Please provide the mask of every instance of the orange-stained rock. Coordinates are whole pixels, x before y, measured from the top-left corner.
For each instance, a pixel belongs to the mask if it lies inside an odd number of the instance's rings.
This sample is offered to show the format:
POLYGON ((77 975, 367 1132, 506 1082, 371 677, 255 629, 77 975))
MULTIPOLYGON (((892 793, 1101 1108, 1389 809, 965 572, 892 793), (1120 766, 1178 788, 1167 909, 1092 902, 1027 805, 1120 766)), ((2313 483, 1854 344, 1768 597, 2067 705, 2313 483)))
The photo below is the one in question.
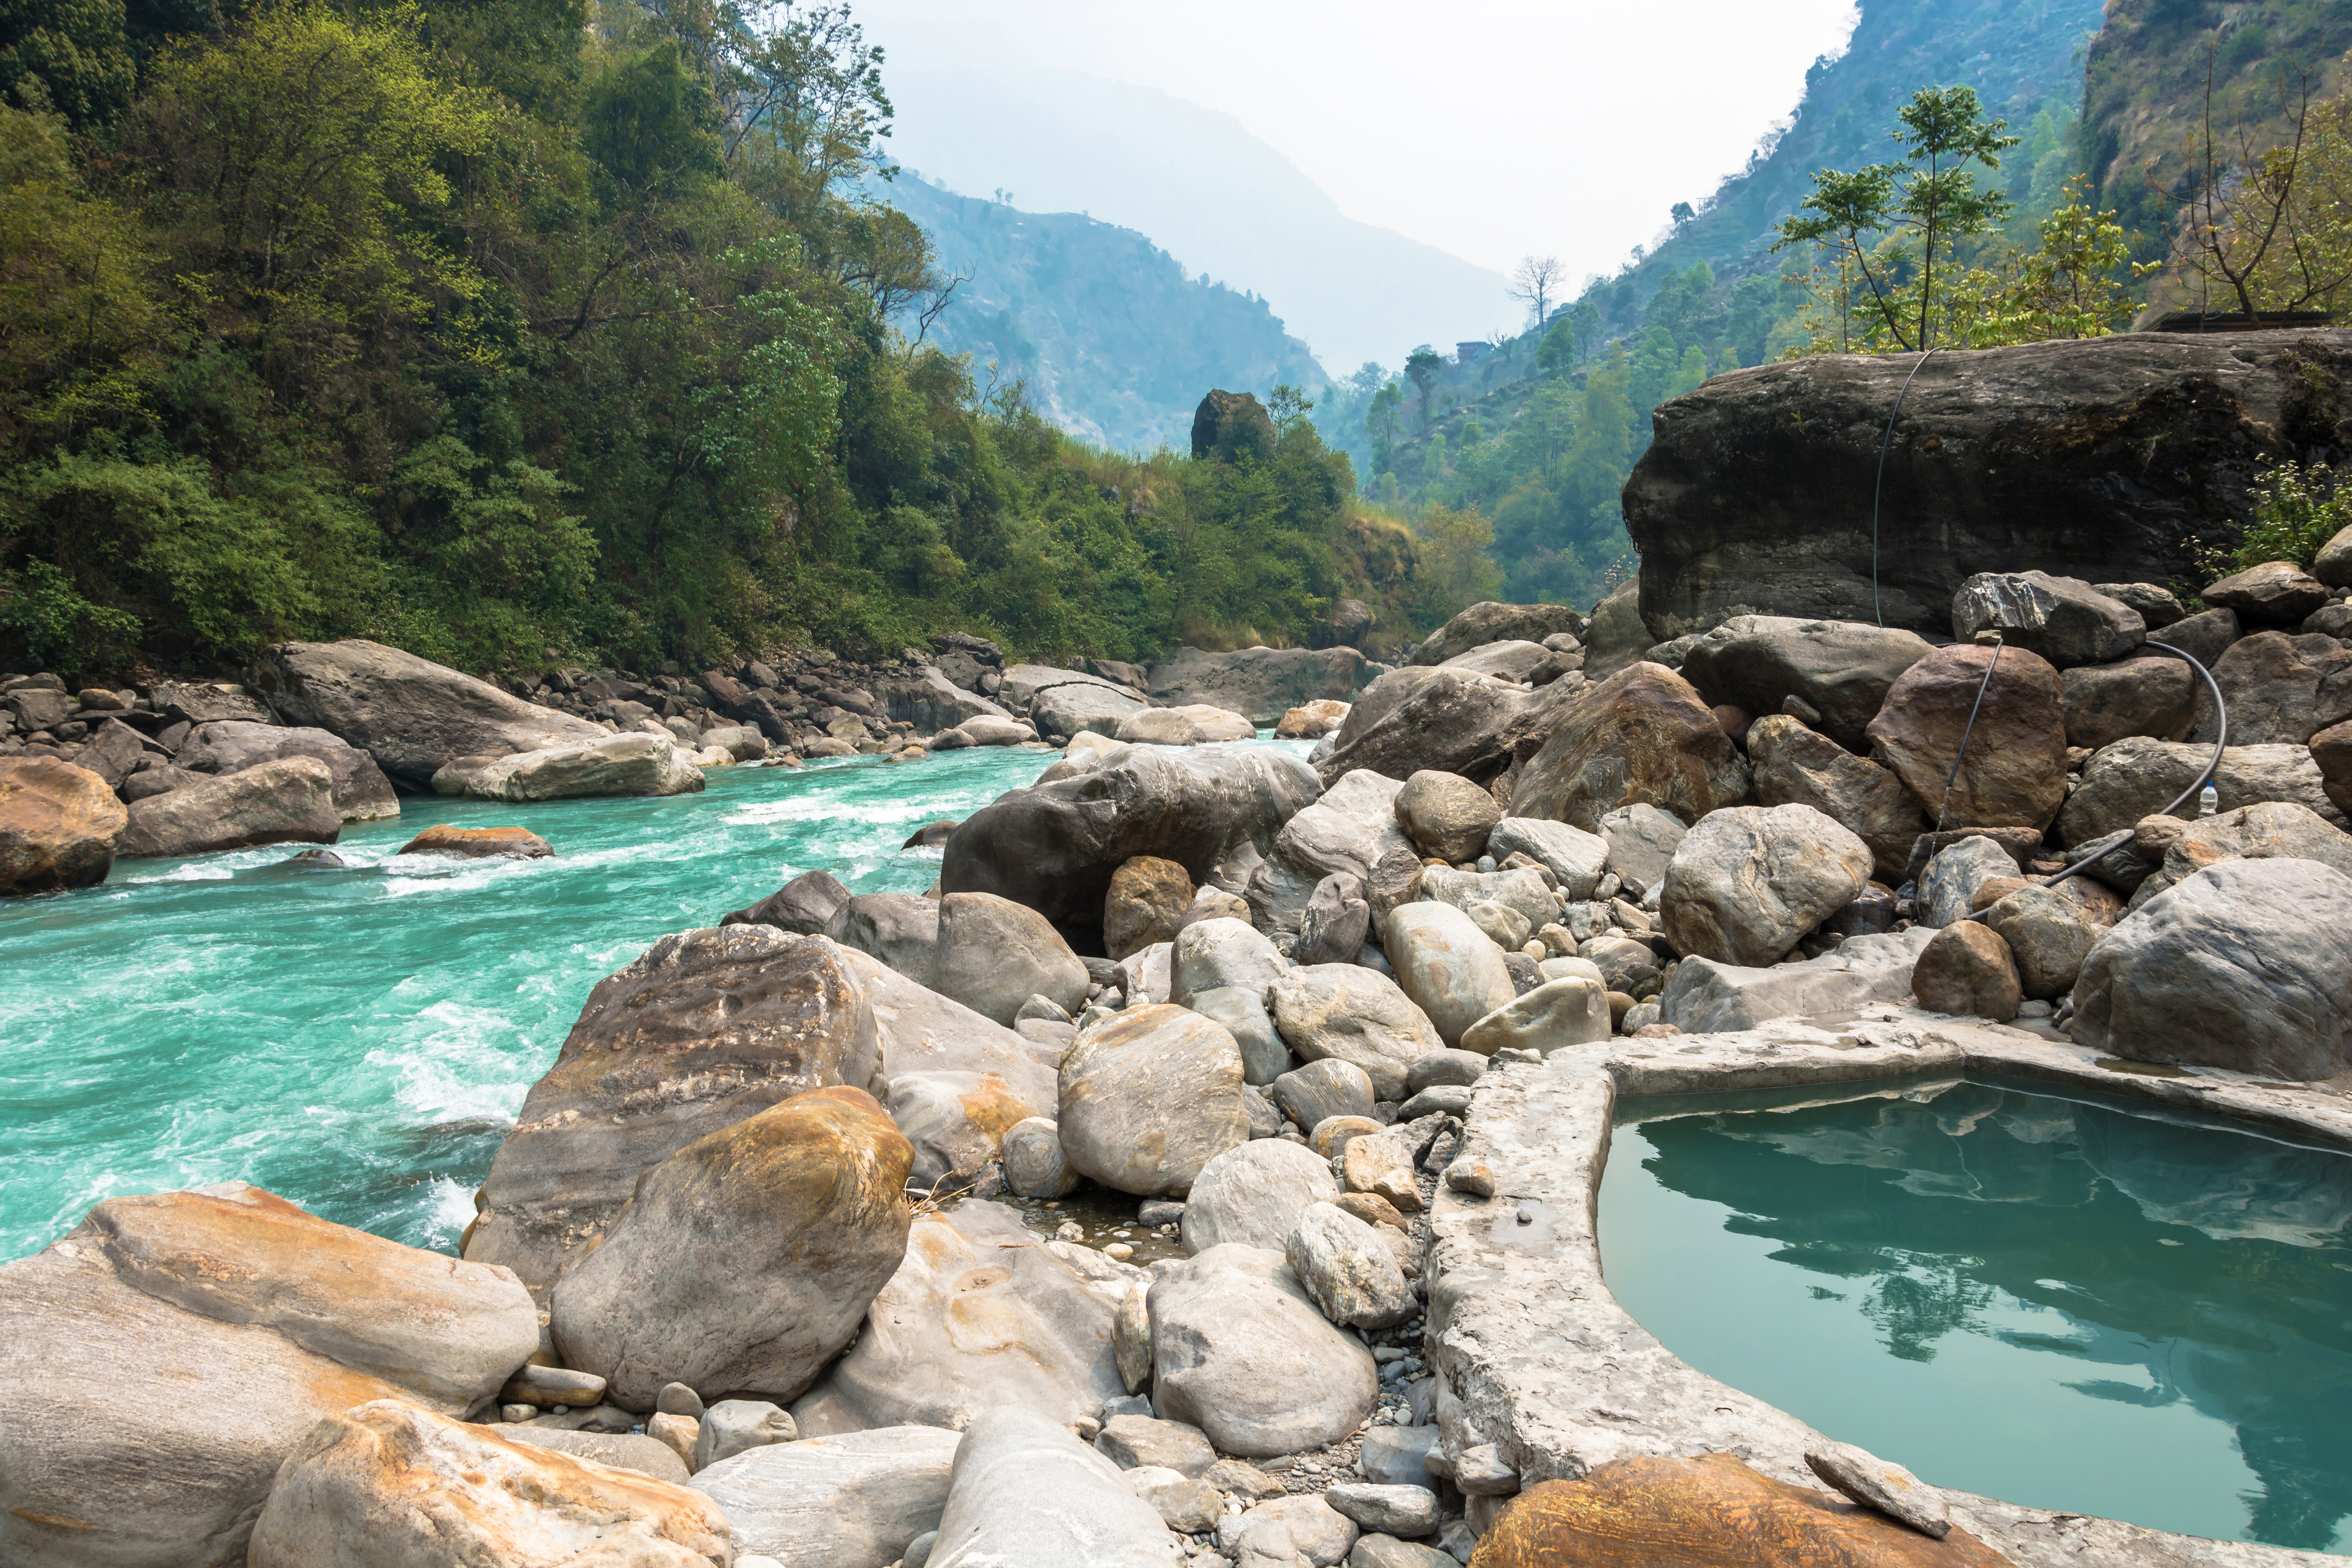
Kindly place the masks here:
POLYGON ((901 1264, 911 1218, 903 1190, 913 1161, 913 1149, 879 1104, 861 1089, 835 1086, 802 1094, 686 1145, 639 1177, 634 1195, 596 1243, 567 1268, 551 1295, 552 1334, 564 1364, 607 1378, 609 1401, 630 1410, 650 1409, 664 1384, 684 1382, 707 1401, 732 1395, 787 1402, 800 1394, 850 1340, 874 1298, 901 1264))
POLYGON ((1194 889, 1191 878, 1181 863, 1155 857, 1135 856, 1114 870, 1105 900, 1103 927, 1106 955, 1116 962, 1155 944, 1173 941, 1177 925, 1192 903, 1194 889))
POLYGON ((1276 725, 1276 737, 1285 739, 1318 739, 1335 733, 1347 719, 1352 704, 1335 699, 1319 699, 1286 710, 1276 725))
POLYGON ((1832 1494, 1770 1480, 1727 1454, 1692 1458, 1635 1458, 1604 1463, 1578 1481, 1546 1481, 1524 1491, 1505 1509, 1474 1552, 1469 1568, 2006 1568, 2007 1561, 1961 1528, 1938 1542, 1832 1494))
POLYGON ((1918 1005, 1930 1011, 2007 1022, 2016 1016, 2023 994, 2015 960, 2005 940, 1982 921, 1962 921, 1942 929, 1929 941, 1916 962, 1912 977, 1913 992, 1918 1005))
POLYGON ((1601 816, 1621 806, 1648 803, 1689 822, 1748 798, 1751 784, 1748 767, 1697 690, 1672 669, 1643 660, 1617 672, 1579 695, 1535 756, 1521 768, 1507 816, 1563 821, 1588 831, 1597 831, 1601 816))
POLYGON ((2012 646, 2000 649, 1971 644, 1940 647, 1898 676, 1866 734, 1923 807, 1932 826, 1947 829, 1972 826, 2047 827, 2065 800, 2066 749, 2062 679, 2054 667, 2036 654, 2012 646), (1964 736, 1967 749, 1948 805, 1944 794, 1964 736))
POLYGON ((321 1568, 328 1563, 398 1563, 404 1568, 468 1568, 486 1563, 540 1568, 724 1568, 735 1554, 719 1506, 698 1490, 503 1437, 499 1427, 465 1425, 397 1400, 378 1400, 333 1415, 314 1426, 289 1455, 252 1531, 248 1568, 321 1568))
POLYGON ((0 758, 0 896, 33 894, 94 885, 104 880, 114 858, 116 838, 128 823, 128 813, 103 779, 96 773, 53 757, 0 758))
POLYGON ((400 849, 399 854, 436 853, 465 858, 528 858, 551 857, 555 852, 546 840, 522 827, 462 828, 446 823, 425 829, 400 849))

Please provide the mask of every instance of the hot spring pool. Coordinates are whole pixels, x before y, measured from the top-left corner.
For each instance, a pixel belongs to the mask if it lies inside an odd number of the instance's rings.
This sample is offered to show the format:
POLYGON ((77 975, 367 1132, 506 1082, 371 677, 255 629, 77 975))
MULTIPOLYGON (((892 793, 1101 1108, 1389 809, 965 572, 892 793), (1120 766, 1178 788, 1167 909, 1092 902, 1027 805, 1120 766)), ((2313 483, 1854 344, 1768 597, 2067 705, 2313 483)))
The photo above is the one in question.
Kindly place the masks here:
POLYGON ((2189 1534, 2352 1552, 2352 1158, 2169 1114, 1972 1081, 1900 1088, 1827 1105, 1783 1095, 1778 1108, 1727 1110, 1694 1100, 1623 1102, 1601 1194, 1600 1240, 1607 1283, 1626 1310, 1685 1362, 1840 1438, 1906 1465, 1929 1482, 2054 1510, 2091 1513, 2189 1534))

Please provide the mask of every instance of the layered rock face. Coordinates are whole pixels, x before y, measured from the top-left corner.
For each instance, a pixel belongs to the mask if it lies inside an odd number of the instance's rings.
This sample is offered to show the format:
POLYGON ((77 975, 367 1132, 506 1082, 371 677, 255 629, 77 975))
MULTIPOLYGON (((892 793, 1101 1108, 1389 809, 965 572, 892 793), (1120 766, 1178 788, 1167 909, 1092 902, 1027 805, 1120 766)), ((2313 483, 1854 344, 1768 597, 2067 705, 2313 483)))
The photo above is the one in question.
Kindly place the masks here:
POLYGON ((1655 437, 1623 488, 1626 523, 1643 555, 1639 604, 1650 633, 1663 639, 1706 629, 1738 605, 1767 615, 1861 620, 1948 635, 1953 594, 1975 573, 2034 569, 2095 583, 2170 580, 2184 537, 2211 546, 2251 511, 2247 484, 2265 463, 2341 447, 2352 407, 2352 331, 2299 331, 2186 335, 2142 333, 1928 356, 1825 355, 1727 374, 1655 411, 1655 437), (1878 526, 1876 606, 1872 592, 1872 498, 1881 440, 1906 378, 1911 378, 1887 454, 1878 526))

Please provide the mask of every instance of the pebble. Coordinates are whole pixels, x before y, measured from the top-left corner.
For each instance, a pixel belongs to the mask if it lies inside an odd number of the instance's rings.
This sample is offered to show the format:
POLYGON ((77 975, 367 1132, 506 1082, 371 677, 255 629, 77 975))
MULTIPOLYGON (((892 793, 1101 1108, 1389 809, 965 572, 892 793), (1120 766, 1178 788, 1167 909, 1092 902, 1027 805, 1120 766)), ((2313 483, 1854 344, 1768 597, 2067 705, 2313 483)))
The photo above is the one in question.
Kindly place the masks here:
POLYGON ((1133 1247, 1122 1242, 1116 1242, 1102 1249, 1106 1256, 1113 1259, 1123 1260, 1132 1257, 1134 1252, 1133 1247))

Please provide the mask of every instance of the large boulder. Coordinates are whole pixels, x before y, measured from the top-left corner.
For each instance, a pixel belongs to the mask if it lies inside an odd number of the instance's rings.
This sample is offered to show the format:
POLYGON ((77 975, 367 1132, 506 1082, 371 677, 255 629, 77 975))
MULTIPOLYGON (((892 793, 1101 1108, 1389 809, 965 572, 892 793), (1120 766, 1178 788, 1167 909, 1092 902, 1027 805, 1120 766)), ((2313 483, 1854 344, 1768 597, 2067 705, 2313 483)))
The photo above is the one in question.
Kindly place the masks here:
POLYGON ((1000 1204, 971 1200, 914 1221, 903 1260, 873 1300, 856 1342, 792 1408, 803 1436, 912 1425, 961 1429, 992 1409, 1025 1408, 1066 1425, 1097 1414, 1105 1401, 1125 1394, 1113 1354, 1112 1328, 1118 1304, 1143 1275, 1070 1243, 1043 1243, 1013 1209, 1000 1204), (1071 1258, 1086 1262, 1090 1272, 1079 1273, 1071 1258))
POLYGON ((1436 667, 1405 666, 1387 669, 1354 696, 1334 733, 1334 749, 1349 744, 1437 677, 1436 667))
POLYGON ((1923 925, 1901 933, 1853 937, 1816 959, 1757 967, 1721 964, 1701 957, 1684 958, 1660 994, 1661 1020, 1691 1034, 1743 1031, 1781 1017, 1850 1016, 1854 1009, 1869 1004, 1902 1004, 1910 994, 1913 970, 1920 952, 1937 932, 1923 925))
POLYGON ((439 768, 460 757, 505 755, 605 739, 605 731, 585 721, 530 703, 485 682, 397 649, 358 638, 329 643, 289 643, 272 646, 257 658, 247 679, 284 723, 323 729, 370 752, 394 783, 425 791, 439 768))
POLYGON ((942 917, 940 901, 908 893, 881 892, 856 895, 843 905, 824 933, 845 947, 871 956, 897 973, 923 984, 932 981, 942 917))
POLYGON ((1185 1554, 1152 1504, 1136 1494, 1115 1464, 1079 1441, 1066 1425, 1027 1410, 1013 1409, 982 1415, 962 1436, 953 1463, 950 1493, 925 1568, 1181 1568, 1185 1554))
POLYGON ((1359 1340, 1335 1328, 1316 1307, 1279 1252, 1225 1243, 1164 1268, 1150 1288, 1148 1301, 1156 1380, 1154 1409, 1161 1418, 1199 1426, 1221 1452, 1250 1459, 1288 1454, 1336 1442, 1356 1431, 1375 1406, 1378 1387, 1372 1357, 1359 1340))
POLYGON ((1582 637, 1587 647, 1583 671, 1591 681, 1601 681, 1647 657, 1659 639, 1653 635, 1643 620, 1640 604, 1641 584, 1638 576, 1625 580, 1595 605, 1588 630, 1582 637))
POLYGON ((1463 1048, 1489 1058, 1504 1048, 1531 1049, 1546 1055, 1562 1047, 1603 1042, 1615 1033, 1605 983, 1585 975, 1565 974, 1547 981, 1481 1018, 1463 1034, 1463 1048))
POLYGON ((1105 900, 1102 921, 1106 957, 1119 960, 1157 943, 1172 942, 1181 921, 1192 901, 1195 890, 1184 868, 1178 862, 1140 855, 1122 864, 1112 874, 1105 900))
POLYGON ((1114 738, 1122 743, 1179 745, 1192 745, 1252 739, 1256 728, 1240 714, 1207 704, 1186 704, 1176 706, 1141 709, 1121 721, 1114 738))
POLYGON ((1442 667, 1462 670, 1468 673, 1489 675, 1516 683, 1527 683, 1535 670, 1552 658, 1552 652, 1538 642, 1523 640, 1505 640, 1479 646, 1443 660, 1442 667))
POLYGON ((910 1219, 903 1191, 912 1161, 911 1147, 877 1103, 861 1089, 831 1086, 793 1098, 690 1142, 643 1173, 627 1205, 605 1226, 595 1246, 569 1265, 551 1293, 551 1333, 566 1365, 606 1378, 608 1400, 632 1411, 649 1411, 665 1384, 682 1382, 708 1400, 740 1394, 783 1403, 800 1395, 856 1332, 869 1303, 900 1265, 910 1219))
POLYGON ((1284 1253, 1292 1273, 1327 1319, 1335 1324, 1378 1329, 1402 1322, 1411 1315, 1416 1303, 1395 1257, 1369 1223, 1325 1201, 1309 1206, 1287 1239, 1284 1253))
POLYGON ((136 801, 128 810, 129 823, 116 838, 115 852, 123 858, 173 858, 280 843, 333 844, 339 838, 343 820, 333 801, 333 777, 328 766, 312 756, 298 755, 257 764, 238 773, 187 784, 168 793, 136 801))
POLYGON ((1755 795, 1765 807, 1801 805, 1815 810, 1853 830, 1867 845, 1879 875, 1899 884, 1906 871, 1915 841, 1928 826, 1916 801, 1895 774, 1786 715, 1770 714, 1750 727, 1746 744, 1754 767, 1755 795))
POLYGON ((1423 770, 1458 774, 1485 784, 1510 766, 1522 742, 1540 739, 1579 701, 1586 688, 1581 675, 1566 675, 1530 694, 1487 677, 1455 668, 1397 672, 1382 677, 1382 683, 1409 679, 1412 684, 1400 684, 1401 700, 1384 708, 1372 700, 1377 691, 1368 690, 1336 739, 1333 751, 1316 764, 1327 784, 1360 768, 1401 780, 1423 770))
POLYGON ((1229 917, 1217 917, 1186 923, 1177 934, 1172 948, 1171 1001, 1187 1007, 1194 995, 1210 991, 1237 986, 1259 994, 1290 966, 1273 942, 1244 920, 1229 917))
POLYGON ((1150 695, 1155 701, 1171 707, 1200 704, 1236 712, 1260 727, 1275 725, 1287 710, 1319 699, 1348 700, 1366 682, 1367 662, 1356 648, 1342 646, 1320 649, 1254 647, 1224 654, 1181 647, 1171 659, 1150 666, 1150 695))
POLYGON ((509 1266, 537 1293, 544 1294, 565 1260, 593 1241, 630 1196, 641 1173, 696 1140, 813 1089, 840 1084, 866 1088, 881 1067, 875 1014, 844 950, 828 940, 751 925, 689 931, 663 938, 636 961, 596 984, 549 1071, 533 1086, 492 1164, 462 1248, 468 1258, 509 1266))
POLYGON ((769 1557, 789 1568, 834 1568, 842 1563, 897 1563, 915 1538, 935 1529, 945 1505, 960 1432, 920 1425, 903 1426, 761 1446, 719 1461, 695 1475, 692 1484, 723 1512, 738 1552, 769 1557))
MULTIPOLYGON (((2084 959, 2102 931, 2083 917, 2082 908, 2059 892, 2039 886, 2029 886, 2005 896, 1985 911, 1984 923, 2007 944, 2014 961, 2023 996, 2054 1001, 2073 990, 2084 959)), ((2346 868, 2352 869, 2352 856, 2347 856, 2346 868)))
POLYGON ((123 806, 100 775, 54 757, 0 758, 0 896, 20 896, 97 885, 106 879, 115 856, 115 842, 130 820, 123 806))
MULTIPOLYGON (((908 676, 876 681, 871 689, 892 720, 912 723, 919 732, 928 733, 952 728, 976 718, 1011 719, 1003 707, 952 679, 944 666, 953 659, 959 673, 969 672, 966 679, 976 682, 981 667, 967 654, 946 655, 939 666, 926 666, 908 676)), ((747 700, 730 710, 735 716, 757 724, 758 707, 747 700)))
POLYGON ((2219 1067, 2265 1077, 2309 1081, 2334 1078, 2352 1068, 2352 876, 2305 859, 2227 859, 2197 871, 2160 894, 2105 934, 2083 962, 2070 1031, 2079 1045, 2135 1060, 2219 1067))
MULTIPOLYGON (((2352 718, 2352 647, 2334 637, 2315 634, 2292 635, 2280 631, 2259 631, 2231 645, 2211 670, 2228 709, 2230 740, 2240 745, 2306 744, 2319 731, 2352 718)), ((2216 715, 2204 712, 2189 739, 2209 741, 2218 734, 2216 715)))
POLYGON ((1397 907, 1388 917, 1385 950, 1403 995, 1426 1017, 1445 1047, 1456 1047, 1470 1026, 1517 994, 1500 949, 1463 910, 1446 903, 1426 900, 1397 907))
POLYGON ((1981 632, 1998 629, 2008 646, 2032 651, 2058 668, 2106 663, 2130 656, 2146 640, 2147 626, 2139 612, 2076 578, 2055 576, 2037 570, 2019 573, 1980 573, 1969 577, 1955 593, 1952 605, 1952 633, 1957 641, 1970 642, 1981 632))
POLYGON ((1060 1067, 1058 1125, 1066 1160, 1080 1173, 1121 1192, 1148 1196, 1184 1192, 1213 1156, 1248 1140, 1250 1124, 1242 1051, 1229 1032, 1205 1017, 1168 1003, 1130 1007, 1080 1035, 1065 1054, 1060 1067))
POLYGON ((332 802, 343 821, 368 821, 399 816, 401 811, 393 786, 370 753, 322 729, 282 726, 234 720, 210 722, 196 727, 173 758, 176 766, 195 773, 216 775, 236 774, 258 764, 294 755, 312 756, 326 764, 332 777, 332 802))
POLYGON ((2274 802, 2224 812, 2187 823, 2165 847, 2158 871, 2142 883, 2142 890, 2135 895, 2136 905, 2203 868, 2225 859, 2293 858, 2313 861, 2352 876, 2352 837, 2299 804, 2274 802))
POLYGON ((1180 863, 1195 884, 1213 880, 1237 891, 1286 821, 1321 792, 1311 768, 1289 753, 1274 749, 1135 747, 1080 775, 1012 792, 969 817, 947 842, 939 882, 943 893, 990 891, 1044 913, 1079 954, 1099 953, 1104 901, 1113 872, 1135 856, 1150 856, 1180 863))
POLYGON ((1298 1143, 1281 1139, 1261 1139, 1228 1149, 1204 1165, 1192 1185, 1179 1226, 1186 1252, 1197 1255, 1221 1244, 1233 1243, 1279 1252, 1307 1210, 1315 1204, 1334 1201, 1339 1193, 1328 1161, 1298 1143))
MULTIPOLYGON (((1297 965, 1278 976, 1266 992, 1276 1029, 1291 1050, 1308 1062, 1335 1058, 1356 1066, 1369 1075, 1378 1100, 1404 1100, 1406 1076, 1415 1061, 1446 1047, 1436 1026, 1394 979, 1353 963, 1297 965)), ((1494 994, 1483 989, 1463 1005, 1494 994)))
POLYGON ((698 792, 706 786, 703 773, 670 737, 644 731, 625 731, 495 757, 467 757, 454 760, 435 773, 430 783, 436 794, 522 802, 570 798, 625 796, 665 796, 698 792))
POLYGON ((2324 796, 2341 814, 2352 815, 2352 720, 2315 734, 2308 749, 2314 766, 2319 775, 2324 796))
POLYGON ((2300 622, 2328 601, 2328 588, 2318 579, 2291 562, 2276 561, 2259 564, 2210 584, 2200 594, 2208 606, 2231 610, 2248 625, 2291 626, 2300 622))
POLYGON ((1402 784, 1362 768, 1334 778, 1320 798, 1301 809, 1283 826, 1264 862, 1252 871, 1246 893, 1254 922, 1265 931, 1297 931, 1315 889, 1332 874, 1344 874, 1370 884, 1382 858, 1394 850, 1412 855, 1393 808, 1402 784))
POLYGON ((1857 835, 1808 805, 1720 810, 1700 820, 1682 840, 1665 874, 1661 906, 1665 933, 1682 952, 1731 964, 1759 966, 1776 963, 1822 921, 1852 902, 1869 879, 1873 852, 1857 835))
POLYGON ((1681 817, 1646 804, 1636 804, 1604 814, 1594 829, 1609 848, 1605 866, 1639 897, 1661 883, 1673 855, 1689 828, 1681 817))
POLYGON ((2068 746, 2097 750, 2134 735, 2175 742, 2188 738, 2197 715, 2200 683, 2185 660, 2163 655, 2145 655, 2111 664, 2069 668, 2062 671, 2063 723, 2068 746))
POLYGON ((1088 982, 1087 968, 1044 915, 1011 900, 982 892, 950 893, 937 904, 937 946, 929 979, 929 988, 1000 1024, 1010 1026, 1030 995, 1041 994, 1074 1014, 1086 1003, 1088 982))
POLYGON ((2061 678, 2051 663, 2025 649, 1969 645, 1941 647, 1914 664, 1891 688, 1885 707, 1867 728, 1868 736, 1938 827, 1989 826, 2047 827, 2066 798, 2066 744, 2061 678))
POLYGON ((828 872, 814 869, 792 878, 775 893, 746 908, 728 913, 720 920, 720 925, 763 924, 800 935, 825 935, 835 927, 836 917, 853 897, 849 889, 828 872))
POLYGON ((1073 680, 1040 689, 1028 712, 1040 735, 1056 742, 1086 732, 1116 738, 1129 721, 1154 711, 1139 693, 1108 683, 1073 680))
POLYGON ((1893 682, 1932 648, 1917 633, 1856 621, 1807 620, 1782 616, 1738 615, 1699 637, 1685 655, 1679 673, 1711 704, 1730 704, 1754 716, 1779 714, 1792 696, 1820 713, 1822 728, 1843 747, 1854 752, 1866 748, 1865 727, 1879 710, 1893 682))
POLYGON ((316 1423, 371 1399, 406 1399, 455 1417, 486 1406, 540 1343, 536 1310, 509 1271, 462 1262, 328 1223, 258 1188, 231 1184, 208 1189, 107 1200, 46 1251, 0 1268, 0 1560, 68 1568, 118 1568, 121 1563, 243 1562, 247 1534, 282 1462, 316 1423), (173 1397, 127 1397, 126 1374, 173 1397))
POLYGON ((1435 666, 1483 646, 1512 639, 1541 644, 1545 638, 1564 632, 1581 638, 1588 626, 1586 617, 1570 606, 1548 605, 1510 605, 1488 601, 1477 603, 1462 611, 1415 647, 1412 662, 1414 666, 1435 666))
MULTIPOLYGON (((2080 784, 2068 796, 2057 826, 2064 842, 2078 847, 2116 830, 2130 828, 2146 816, 2160 812, 2201 775, 2214 751, 2210 743, 2162 742, 2133 737, 2100 750, 2083 767, 2080 784)), ((2304 805, 2335 826, 2347 826, 2346 816, 2328 797, 2321 771, 2311 749, 2298 744, 2226 747, 2213 778, 2221 812, 2276 800, 2304 805)), ((2195 810, 2194 797, 2182 809, 2195 810)))
POLYGON ((1915 356, 1821 355, 1721 374, 1655 411, 1654 438, 1626 482, 1622 501, 1628 529, 1642 554, 1640 607, 1651 635, 1663 639, 1706 630, 1740 605, 1769 615, 1879 622, 1932 635, 1946 634, 1953 595, 1972 573, 2032 568, 2092 581, 2166 581, 2175 574, 2184 535, 2202 548, 2231 543, 2253 506, 2249 486, 2264 468, 2331 442, 2352 412, 2352 379, 2325 366, 2352 353, 2352 332, 2133 334, 1915 356), (1881 466, 1882 446, 1899 395, 1900 416, 1881 466))
POLYGON ((1504 816, 1489 833, 1488 851, 1500 860, 1523 853, 1552 872, 1560 889, 1572 900, 1589 900, 1609 860, 1610 843, 1599 835, 1561 822, 1539 818, 1504 816))
POLYGON ((1748 797, 1750 782, 1748 768, 1701 695, 1681 675, 1645 660, 1633 665, 1584 691, 1517 776, 1507 815, 1558 819, 1592 832, 1607 812, 1635 803, 1655 805, 1690 821, 1748 797))
POLYGON ((1406 837, 1424 855, 1451 863, 1475 859, 1486 852, 1489 833, 1503 815, 1491 792, 1456 774, 1424 770, 1411 775, 1394 799, 1394 812, 1406 837))
POLYGON ((1929 1011, 2006 1022, 2015 1016, 2023 993, 2013 954, 2005 940, 1984 922, 1964 921, 1938 929, 1920 952, 1912 973, 1912 990, 1917 1005, 1929 1011))

